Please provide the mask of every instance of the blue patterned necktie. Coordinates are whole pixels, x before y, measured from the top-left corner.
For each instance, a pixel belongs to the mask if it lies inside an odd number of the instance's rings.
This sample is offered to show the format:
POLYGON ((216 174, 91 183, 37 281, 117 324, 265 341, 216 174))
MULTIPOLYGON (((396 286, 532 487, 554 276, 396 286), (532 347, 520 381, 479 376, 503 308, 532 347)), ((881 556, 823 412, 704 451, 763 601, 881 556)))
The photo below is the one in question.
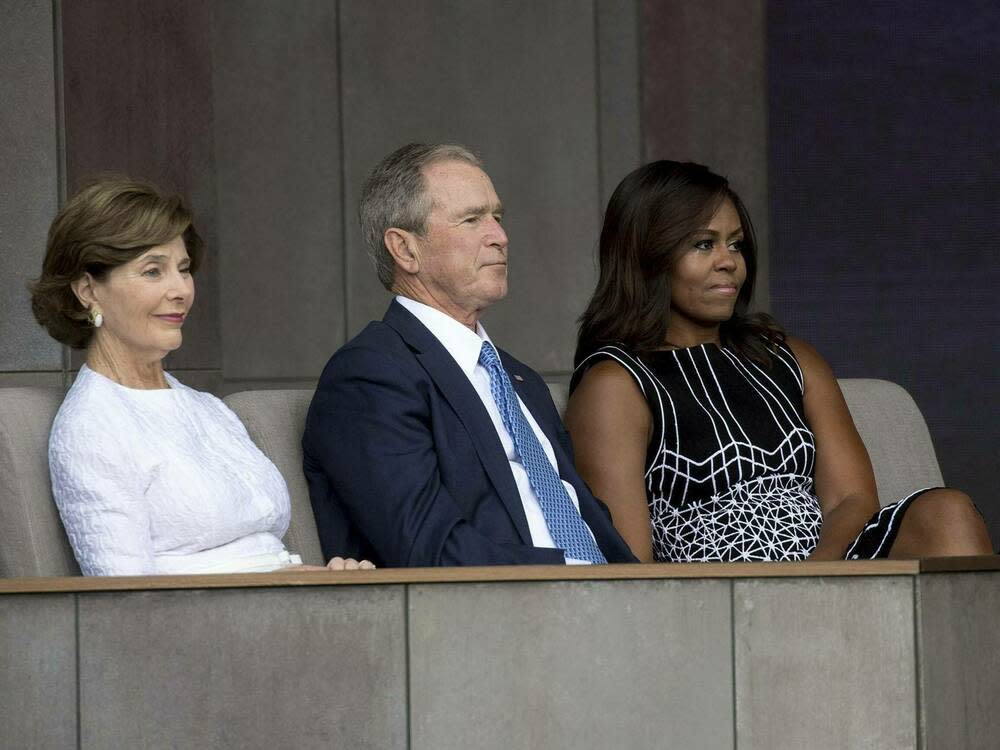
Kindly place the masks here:
POLYGON ((527 474, 530 484, 538 499, 544 519, 555 544, 564 550, 567 557, 599 564, 607 562, 545 453, 538 439, 521 409, 512 385, 495 349, 489 342, 483 342, 479 362, 489 373, 491 393, 527 474))

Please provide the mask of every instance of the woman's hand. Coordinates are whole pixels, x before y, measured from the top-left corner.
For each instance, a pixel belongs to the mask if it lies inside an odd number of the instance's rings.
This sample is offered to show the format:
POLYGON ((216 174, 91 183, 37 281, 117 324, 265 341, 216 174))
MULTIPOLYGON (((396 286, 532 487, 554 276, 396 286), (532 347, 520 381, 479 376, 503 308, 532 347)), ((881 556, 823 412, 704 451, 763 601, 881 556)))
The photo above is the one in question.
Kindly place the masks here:
POLYGON ((333 571, 352 570, 373 570, 376 566, 368 560, 364 560, 358 561, 353 558, 344 558, 337 556, 327 562, 326 569, 333 571))
POLYGON ((307 571, 311 572, 326 571, 363 570, 374 570, 376 566, 368 560, 357 561, 353 558, 343 558, 338 556, 331 559, 326 566, 321 566, 306 564, 293 565, 282 568, 275 572, 294 570, 297 571, 307 571))

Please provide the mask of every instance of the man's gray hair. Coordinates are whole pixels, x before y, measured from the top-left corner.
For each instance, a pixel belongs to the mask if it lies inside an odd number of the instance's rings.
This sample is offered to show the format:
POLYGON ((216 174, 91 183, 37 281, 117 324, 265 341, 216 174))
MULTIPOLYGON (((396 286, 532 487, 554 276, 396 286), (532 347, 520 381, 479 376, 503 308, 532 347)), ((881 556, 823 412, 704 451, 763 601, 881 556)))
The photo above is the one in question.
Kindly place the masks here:
POLYGON ((391 228, 398 228, 421 235, 425 232, 426 219, 432 207, 427 192, 423 169, 430 164, 446 161, 462 161, 482 169, 483 165, 480 159, 465 147, 455 144, 427 144, 411 143, 395 151, 378 164, 364 185, 359 206, 359 222, 369 255, 373 261, 380 281, 386 289, 391 289, 394 281, 395 263, 384 242, 385 232, 391 228))

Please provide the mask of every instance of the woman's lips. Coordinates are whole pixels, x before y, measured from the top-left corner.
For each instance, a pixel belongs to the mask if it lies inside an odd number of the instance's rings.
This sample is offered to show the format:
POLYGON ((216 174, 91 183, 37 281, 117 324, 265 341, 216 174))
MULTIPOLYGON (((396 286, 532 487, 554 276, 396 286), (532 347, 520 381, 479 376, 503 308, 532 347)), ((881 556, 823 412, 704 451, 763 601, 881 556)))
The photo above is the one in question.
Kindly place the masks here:
POLYGON ((161 315, 157 315, 153 316, 168 323, 172 323, 178 325, 182 324, 185 318, 185 314, 165 314, 161 315))
POLYGON ((714 285, 709 288, 709 291, 715 292, 727 296, 735 296, 738 292, 738 287, 734 285, 728 285, 724 284, 722 285, 714 285))

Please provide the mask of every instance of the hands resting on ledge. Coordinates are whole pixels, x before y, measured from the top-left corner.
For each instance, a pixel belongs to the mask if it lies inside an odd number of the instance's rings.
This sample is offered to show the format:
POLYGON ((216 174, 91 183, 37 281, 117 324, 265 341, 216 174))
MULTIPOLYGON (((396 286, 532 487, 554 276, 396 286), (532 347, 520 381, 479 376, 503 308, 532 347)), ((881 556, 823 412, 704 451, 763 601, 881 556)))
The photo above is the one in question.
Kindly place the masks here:
POLYGON ((282 571, 293 570, 316 571, 373 570, 376 566, 371 562, 367 560, 363 560, 359 561, 353 558, 343 558, 335 555, 325 566, 320 566, 304 564, 296 565, 280 569, 282 571))

